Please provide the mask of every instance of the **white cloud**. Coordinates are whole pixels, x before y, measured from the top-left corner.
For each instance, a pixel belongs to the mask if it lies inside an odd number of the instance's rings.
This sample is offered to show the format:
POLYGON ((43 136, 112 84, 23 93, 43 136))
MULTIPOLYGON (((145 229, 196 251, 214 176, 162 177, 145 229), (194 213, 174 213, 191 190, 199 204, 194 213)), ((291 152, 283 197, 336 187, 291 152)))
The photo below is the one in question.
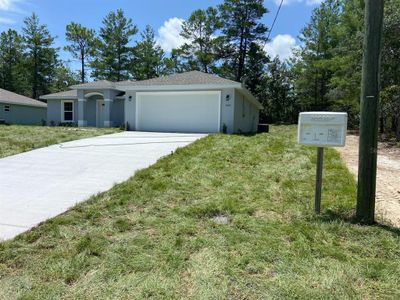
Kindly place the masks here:
POLYGON ((0 17, 0 24, 15 24, 16 22, 16 21, 10 18, 2 17, 0 17))
POLYGON ((25 0, 0 0, 0 11, 11 12, 21 12, 20 8, 17 6, 23 2, 28 2, 25 0))
POLYGON ((0 16, 0 24, 10 25, 18 22, 14 19, 20 15, 25 13, 23 9, 20 7, 23 5, 29 4, 29 0, 0 0, 0 12, 2 12, 2 16, 0 16))
MULTIPOLYGON (((310 6, 314 5, 318 5, 324 1, 322 0, 283 0, 283 5, 289 5, 295 3, 305 3, 306 5, 310 5, 310 6)), ((281 1, 282 0, 274 0, 274 1, 276 5, 280 5, 281 1)))
POLYGON ((280 34, 275 37, 270 42, 266 44, 264 48, 265 52, 273 58, 277 56, 282 60, 285 60, 291 57, 293 53, 293 49, 297 48, 296 41, 291 35, 287 34, 283 34, 283 35, 280 34))
POLYGON ((7 11, 8 11, 12 8, 13 4, 13 1, 9 0, 0 0, 0 10, 7 11))
POLYGON ((176 17, 174 17, 164 22, 164 23, 158 30, 158 35, 157 40, 160 45, 164 51, 169 52, 173 49, 178 47, 185 43, 186 41, 180 34, 184 20, 176 17))

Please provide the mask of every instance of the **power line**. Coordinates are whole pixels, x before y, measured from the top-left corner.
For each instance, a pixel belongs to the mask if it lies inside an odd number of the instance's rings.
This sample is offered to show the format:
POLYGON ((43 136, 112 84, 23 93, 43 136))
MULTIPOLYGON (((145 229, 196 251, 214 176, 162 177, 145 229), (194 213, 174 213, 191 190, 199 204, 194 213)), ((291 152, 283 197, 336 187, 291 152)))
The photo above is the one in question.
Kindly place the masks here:
POLYGON ((283 1, 285 0, 281 0, 280 4, 276 13, 275 17, 268 33, 267 39, 266 42, 269 40, 270 36, 275 24, 278 17, 280 11, 283 4, 283 1))

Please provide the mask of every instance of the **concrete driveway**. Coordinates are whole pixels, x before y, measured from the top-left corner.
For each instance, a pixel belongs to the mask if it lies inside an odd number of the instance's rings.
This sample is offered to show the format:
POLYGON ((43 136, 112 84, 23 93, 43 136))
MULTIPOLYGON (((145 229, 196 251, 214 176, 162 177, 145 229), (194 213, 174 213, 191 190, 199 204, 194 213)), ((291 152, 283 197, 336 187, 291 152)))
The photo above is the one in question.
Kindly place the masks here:
POLYGON ((9 239, 33 227, 49 218, 59 215, 77 203, 88 199, 91 195, 108 190, 115 184, 125 181, 138 170, 154 164, 160 157, 168 155, 179 147, 183 147, 206 135, 198 134, 151 133, 145 132, 124 132, 115 134, 79 140, 51 146, 0 159, 0 240, 9 239))

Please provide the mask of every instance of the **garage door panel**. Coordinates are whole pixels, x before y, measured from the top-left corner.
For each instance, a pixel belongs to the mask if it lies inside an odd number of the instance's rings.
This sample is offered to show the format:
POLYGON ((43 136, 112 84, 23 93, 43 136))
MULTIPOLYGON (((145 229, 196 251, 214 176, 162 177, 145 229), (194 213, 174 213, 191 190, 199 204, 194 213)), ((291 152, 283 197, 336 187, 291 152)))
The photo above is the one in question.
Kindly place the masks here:
POLYGON ((203 92, 201 93, 143 93, 138 95, 137 100, 137 130, 148 131, 187 132, 219 132, 220 106, 220 92, 203 92))

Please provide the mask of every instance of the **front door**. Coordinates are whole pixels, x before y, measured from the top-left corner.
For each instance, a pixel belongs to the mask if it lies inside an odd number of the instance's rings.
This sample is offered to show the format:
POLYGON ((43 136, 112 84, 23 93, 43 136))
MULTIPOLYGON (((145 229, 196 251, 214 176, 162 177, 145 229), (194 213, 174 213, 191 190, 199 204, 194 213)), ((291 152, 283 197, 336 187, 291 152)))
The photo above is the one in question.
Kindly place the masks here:
POLYGON ((104 100, 97 100, 96 120, 96 126, 99 127, 104 127, 104 109, 105 103, 104 105, 104 100))

